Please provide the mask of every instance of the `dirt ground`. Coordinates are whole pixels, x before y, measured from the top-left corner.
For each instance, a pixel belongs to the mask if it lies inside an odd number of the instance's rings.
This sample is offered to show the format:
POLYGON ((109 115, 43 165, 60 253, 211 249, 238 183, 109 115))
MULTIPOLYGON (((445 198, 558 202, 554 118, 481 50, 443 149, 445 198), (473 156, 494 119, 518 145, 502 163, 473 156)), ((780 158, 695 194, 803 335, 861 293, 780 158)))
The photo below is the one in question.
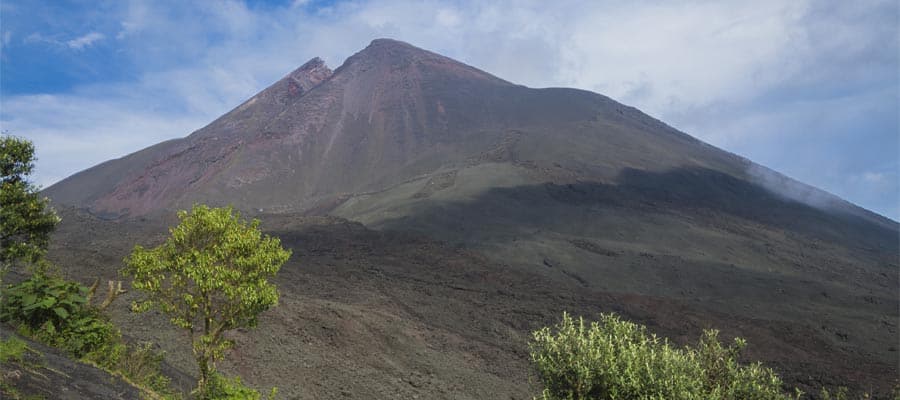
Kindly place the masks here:
MULTIPOLYGON (((474 251, 432 240, 412 233, 374 231, 337 217, 264 216, 262 226, 295 252, 276 278, 281 294, 280 305, 264 314, 257 329, 233 331, 237 346, 218 367, 226 373, 238 373, 250 384, 263 390, 275 386, 284 399, 398 398, 403 399, 529 399, 540 390, 529 362, 527 342, 531 331, 557 321, 563 311, 590 318, 601 312, 617 312, 680 344, 694 343, 704 328, 721 328, 723 340, 738 336, 748 338, 747 360, 760 360, 778 370, 789 386, 816 393, 819 387, 840 385, 876 393, 876 398, 886 397, 897 375, 897 364, 879 360, 851 347, 835 345, 817 326, 773 318, 752 318, 720 312, 697 301, 641 294, 615 293, 593 289, 570 279, 556 279, 493 261, 474 251)), ((87 282, 116 277, 121 261, 134 244, 154 245, 164 240, 168 220, 104 221, 71 210, 63 212, 64 221, 54 238, 51 256, 71 278, 87 282)), ((173 329, 161 314, 133 314, 126 308, 136 293, 130 292, 111 307, 114 320, 129 338, 154 341, 167 351, 167 361, 184 373, 194 374, 185 335, 173 329)))

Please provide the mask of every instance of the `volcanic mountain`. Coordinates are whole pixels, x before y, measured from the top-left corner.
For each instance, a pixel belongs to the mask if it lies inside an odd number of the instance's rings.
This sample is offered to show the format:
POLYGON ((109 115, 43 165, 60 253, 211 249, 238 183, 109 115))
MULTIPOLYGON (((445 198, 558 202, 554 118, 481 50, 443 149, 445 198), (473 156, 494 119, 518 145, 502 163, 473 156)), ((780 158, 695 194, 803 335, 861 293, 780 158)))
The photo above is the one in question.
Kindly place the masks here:
MULTIPOLYGON (((314 357, 303 362, 338 376, 352 375, 385 390, 374 398, 399 393, 437 398, 529 397, 526 345, 528 330, 552 321, 563 309, 580 315, 615 309, 683 342, 710 325, 751 339, 751 354, 778 368, 792 384, 813 388, 822 384, 843 384, 884 394, 897 374, 898 224, 691 137, 643 113, 597 93, 565 88, 535 89, 517 85, 451 59, 395 40, 378 39, 332 71, 317 57, 200 130, 77 173, 43 191, 57 206, 70 206, 52 256, 82 263, 73 274, 112 275, 117 262, 134 242, 159 240, 172 211, 198 203, 231 206, 258 217, 296 251, 281 278, 288 299, 268 325, 287 349, 307 344, 314 357), (336 338, 297 328, 307 323, 344 329, 336 338), (362 357, 359 348, 375 352, 362 357)), ((242 361, 256 367, 293 365, 266 339, 249 345, 269 349, 270 357, 242 361)), ((300 373, 279 378, 251 377, 249 381, 291 387, 300 373)), ((139 337, 153 336, 124 310, 119 318, 139 337)), ((302 386, 287 393, 323 398, 332 392, 302 386)), ((350 385, 346 395, 375 393, 350 385)), ((337 377, 318 375, 320 382, 341 382, 337 377)))

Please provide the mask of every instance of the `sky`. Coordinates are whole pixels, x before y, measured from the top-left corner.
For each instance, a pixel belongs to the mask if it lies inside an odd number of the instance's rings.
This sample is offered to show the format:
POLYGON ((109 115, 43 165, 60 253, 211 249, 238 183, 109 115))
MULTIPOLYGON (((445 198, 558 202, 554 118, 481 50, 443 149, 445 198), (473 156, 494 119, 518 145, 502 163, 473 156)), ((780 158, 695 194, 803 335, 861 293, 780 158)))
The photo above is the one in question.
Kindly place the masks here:
POLYGON ((38 151, 34 181, 44 187, 102 161, 123 156, 166 139, 185 137, 317 55, 333 68, 376 38, 391 37, 454 58, 510 81, 532 87, 574 87, 598 92, 637 108, 693 136, 896 220, 900 219, 898 156, 900 149, 900 33, 900 3, 894 0, 838 1, 558 1, 311 1, 164 1, 64 1, 0 0, 0 130, 33 140, 38 151))

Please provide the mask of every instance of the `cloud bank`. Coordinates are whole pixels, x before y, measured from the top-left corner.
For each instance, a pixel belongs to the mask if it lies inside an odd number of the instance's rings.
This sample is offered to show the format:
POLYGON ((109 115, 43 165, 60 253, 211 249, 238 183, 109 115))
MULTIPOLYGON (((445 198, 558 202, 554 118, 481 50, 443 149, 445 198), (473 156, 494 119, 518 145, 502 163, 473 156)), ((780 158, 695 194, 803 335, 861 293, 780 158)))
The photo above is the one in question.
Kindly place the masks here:
POLYGON ((0 51, 4 73, 26 67, 28 52, 16 58, 17 49, 50 47, 49 40, 65 44, 39 54, 79 67, 79 84, 57 90, 50 88, 5 94, 0 101, 1 128, 34 140, 39 151, 38 180, 43 186, 104 160, 119 157, 164 139, 186 136, 316 55, 333 67, 377 37, 392 37, 455 58, 511 81, 534 87, 567 86, 596 91, 638 108, 690 134, 892 218, 900 217, 898 164, 898 4, 893 1, 853 2, 774 1, 740 2, 578 2, 498 1, 409 2, 391 1, 296 1, 279 4, 233 2, 102 2, 102 14, 86 9, 15 9, 3 4, 3 46, 0 51), (126 73, 111 80, 91 73, 111 73, 100 64, 109 60, 126 73), (58 30, 40 21, 64 17, 73 16, 66 26, 58 30))

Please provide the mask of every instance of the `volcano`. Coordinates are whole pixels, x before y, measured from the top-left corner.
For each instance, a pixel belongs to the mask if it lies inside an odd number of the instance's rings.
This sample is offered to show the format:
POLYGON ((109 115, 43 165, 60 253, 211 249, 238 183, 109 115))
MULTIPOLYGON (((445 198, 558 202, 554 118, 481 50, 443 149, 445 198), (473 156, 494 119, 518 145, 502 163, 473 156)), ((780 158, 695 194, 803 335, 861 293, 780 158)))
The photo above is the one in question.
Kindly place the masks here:
MULTIPOLYGON (((172 212, 196 204, 229 205, 258 218, 295 251, 280 278, 285 300, 261 326, 262 334, 237 334, 243 358, 224 367, 244 372, 251 383, 279 385, 281 393, 314 398, 357 396, 372 398, 528 398, 535 393, 527 358, 528 332, 567 311, 583 315, 612 310, 638 320, 679 342, 692 341, 702 328, 714 327, 750 339, 750 356, 774 366, 790 384, 809 389, 832 384, 887 394, 897 374, 899 224, 701 141, 639 111, 595 92, 563 88, 528 88, 403 42, 380 38, 333 70, 316 57, 200 130, 80 172, 44 190, 65 216, 50 256, 70 265, 73 276, 114 276, 118 261, 136 242, 159 241, 172 212), (258 369, 279 369, 273 377, 258 369)), ((167 343, 171 339, 122 309, 116 317, 135 336, 167 343)))

